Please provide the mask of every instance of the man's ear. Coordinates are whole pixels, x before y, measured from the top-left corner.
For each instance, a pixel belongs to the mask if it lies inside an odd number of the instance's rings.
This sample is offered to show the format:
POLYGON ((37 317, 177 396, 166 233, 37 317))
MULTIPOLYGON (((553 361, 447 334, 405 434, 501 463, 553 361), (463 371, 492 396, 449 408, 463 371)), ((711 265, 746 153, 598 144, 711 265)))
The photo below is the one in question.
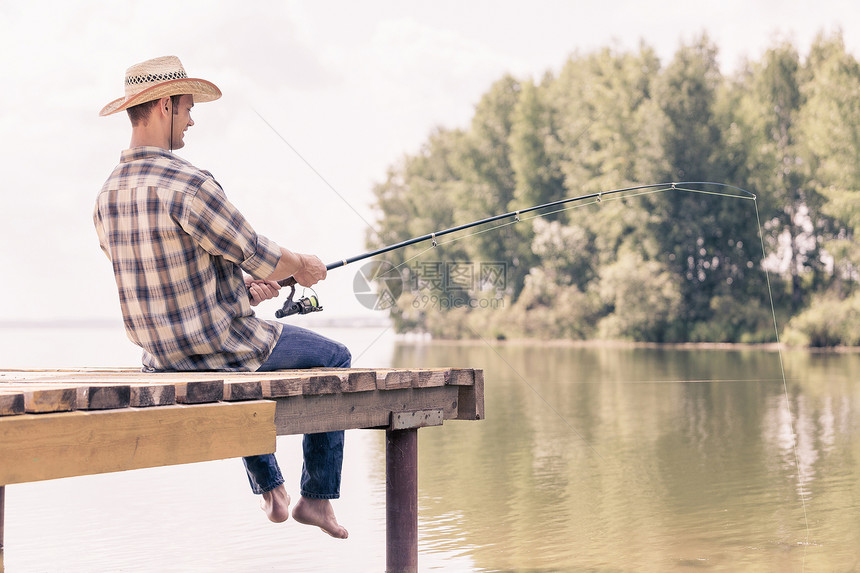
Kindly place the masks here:
POLYGON ((166 96, 159 100, 157 109, 160 114, 167 116, 171 115, 172 111, 172 101, 170 96, 166 96))

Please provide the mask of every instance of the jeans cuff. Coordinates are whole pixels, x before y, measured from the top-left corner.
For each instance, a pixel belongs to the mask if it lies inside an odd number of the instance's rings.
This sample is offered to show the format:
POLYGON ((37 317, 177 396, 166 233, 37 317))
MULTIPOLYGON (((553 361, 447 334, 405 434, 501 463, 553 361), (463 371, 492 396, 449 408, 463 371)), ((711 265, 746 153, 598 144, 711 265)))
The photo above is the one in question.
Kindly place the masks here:
POLYGON ((329 494, 321 494, 309 492, 303 490, 300 492, 300 496, 312 499, 339 499, 340 495, 339 493, 329 494))
POLYGON ((283 479, 279 479, 265 489, 261 487, 257 486, 252 487, 253 493, 259 495, 273 490, 285 483, 283 479))

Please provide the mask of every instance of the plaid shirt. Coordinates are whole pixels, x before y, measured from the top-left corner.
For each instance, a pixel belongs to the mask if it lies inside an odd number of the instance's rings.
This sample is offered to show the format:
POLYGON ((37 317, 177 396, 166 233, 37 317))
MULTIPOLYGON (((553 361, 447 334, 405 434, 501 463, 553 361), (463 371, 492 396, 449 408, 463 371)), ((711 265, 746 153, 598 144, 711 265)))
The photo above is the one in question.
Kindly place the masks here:
POLYGON ((112 263, 128 338, 143 349, 143 365, 146 370, 255 370, 267 359, 279 337, 283 325, 255 318, 241 270, 258 279, 272 274, 281 253, 276 243, 256 233, 229 200, 211 174, 158 147, 139 147, 123 151, 120 162, 99 192, 93 215, 101 247, 112 263))

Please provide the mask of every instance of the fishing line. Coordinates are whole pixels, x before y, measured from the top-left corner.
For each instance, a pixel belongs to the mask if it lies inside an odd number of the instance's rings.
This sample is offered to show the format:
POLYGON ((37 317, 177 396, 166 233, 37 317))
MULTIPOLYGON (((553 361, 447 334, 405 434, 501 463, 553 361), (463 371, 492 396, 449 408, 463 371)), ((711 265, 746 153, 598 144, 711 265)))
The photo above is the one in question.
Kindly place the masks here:
MULTIPOLYGON (((522 218, 521 214, 533 209, 518 210, 504 216, 513 216, 513 220, 444 241, 442 245, 448 244, 521 222, 569 210, 577 209, 611 200, 625 199, 644 195, 661 193, 667 191, 676 191, 727 198, 745 199, 753 201, 762 253, 762 267, 765 273, 769 301, 773 322, 780 368, 780 374, 789 422, 789 429, 793 438, 792 446, 796 470, 798 474, 801 502, 806 532, 804 547, 808 547, 809 543, 810 529, 806 504, 806 496, 803 473, 799 461, 797 446, 797 436, 795 431, 780 339, 771 282, 765 262, 767 255, 756 195, 739 187, 723 184, 704 182, 687 182, 680 184, 666 184, 642 186, 612 191, 613 195, 623 191, 643 190, 637 193, 608 197, 604 197, 607 193, 599 193, 582 197, 592 201, 522 218), (736 194, 686 187, 695 184, 704 185, 715 185, 740 192, 736 194)), ((604 459, 596 449, 511 365, 478 333, 469 327, 473 333, 477 336, 545 403, 595 454, 604 459)), ((389 272, 400 268, 438 246, 437 232, 427 236, 433 240, 433 245, 389 270, 389 272)), ((804 550, 803 565, 805 565, 806 550, 804 550)), ((545 206, 558 205, 558 201, 545 206)), ((490 220, 498 220, 500 216, 490 220)))
MULTIPOLYGON (((515 216, 515 220, 500 225, 446 241, 443 245, 513 224, 522 220, 519 214, 579 199, 595 199, 588 203, 532 216, 528 220, 556 213, 601 203, 605 195, 641 189, 650 189, 639 193, 611 199, 620 199, 673 190, 723 197, 750 199, 754 202, 762 253, 762 265, 765 275, 773 321, 786 406, 789 416, 789 428, 793 437, 793 451, 800 484, 800 493, 806 530, 805 548, 809 545, 809 537, 810 531, 805 498, 804 479, 800 465, 789 396, 771 284, 765 262, 767 256, 756 196, 747 190, 731 185, 712 182, 685 182, 680 184, 672 183, 669 188, 655 189, 667 185, 661 184, 646 185, 610 191, 568 200, 562 200, 544 205, 526 209, 476 222, 476 224, 488 223, 511 215, 515 216), (746 196, 679 187, 676 185, 713 185, 738 191, 746 196)), ((274 131, 278 136, 343 202, 347 204, 376 235, 376 230, 361 215, 260 113, 255 111, 260 119, 274 131)), ((590 443, 572 426, 500 355, 496 352, 500 359, 512 369, 580 438, 599 458, 604 459, 590 443)), ((381 254, 380 250, 350 259, 345 259, 327 266, 328 270, 377 254, 381 254)), ((432 238, 432 246, 390 270, 395 270, 438 246, 436 237, 440 233, 433 233, 427 238, 432 238)), ((578 139, 592 128, 594 121, 576 138, 578 139)), ((492 348, 486 340, 473 330, 476 335, 488 346, 492 348)), ((386 248, 390 250, 407 245, 399 244, 386 248)), ((453 228, 444 232, 453 232, 460 228, 453 228)), ((804 559, 802 567, 805 566, 806 548, 804 551, 804 559)))
POLYGON ((340 198, 342 202, 346 204, 365 224, 374 234, 378 234, 376 230, 342 194, 338 192, 336 188, 302 155, 289 142, 276 128, 257 111, 253 110, 258 116, 293 152, 309 168, 340 198))
POLYGON ((392 325, 389 325, 380 332, 364 349, 360 353, 353 355, 352 362, 353 364, 359 361, 382 336, 392 328, 392 325))
MULTIPOLYGON (((615 381, 614 383, 622 385, 649 385, 672 384, 706 384, 717 383, 721 384, 728 383, 751 383, 774 382, 782 383, 782 378, 757 378, 755 379, 691 379, 687 380, 683 379, 673 380, 633 380, 615 381)), ((606 384, 605 380, 581 381, 572 380, 567 382, 574 385, 606 384)))
MULTIPOLYGON (((562 212, 586 207, 611 200, 626 199, 641 196, 660 193, 673 190, 725 197, 750 199, 755 197, 752 193, 732 186, 723 185, 743 192, 745 196, 679 187, 676 183, 641 186, 622 190, 627 191, 642 190, 636 193, 628 193, 616 196, 618 191, 609 192, 613 195, 604 199, 603 191, 591 196, 583 196, 592 200, 581 204, 571 205, 545 213, 538 213, 529 217, 523 218, 521 213, 541 208, 532 208, 516 211, 504 216, 514 216, 512 220, 443 241, 441 245, 449 244, 521 222, 543 217, 562 212)), ((606 460, 597 450, 547 399, 494 348, 477 332, 469 326, 473 334, 482 340, 539 399, 543 401, 566 426, 603 461, 606 460)), ((397 265, 382 272, 378 272, 373 278, 375 280, 394 272, 433 249, 440 245, 436 238, 439 232, 424 236, 432 241, 432 246, 425 249, 397 265)), ((548 205, 559 205, 559 200, 548 205)), ((496 221, 499 217, 490 219, 496 221)), ((689 185, 694 183, 684 183, 689 185)))
MULTIPOLYGON (((809 545, 810 531, 805 499, 804 480, 799 462, 799 458, 786 376, 771 284, 765 262, 767 256, 756 196, 748 191, 732 185, 712 182, 686 182, 679 184, 673 183, 668 187, 663 184, 644 185, 594 194, 572 199, 567 199, 490 218, 468 225, 478 225, 498 220, 513 215, 515 220, 449 240, 442 244, 447 244, 507 226, 522 221, 520 214, 580 199, 594 199, 587 203, 532 216, 524 220, 528 220, 603 202, 605 195, 644 189, 648 190, 639 193, 610 199, 621 199, 673 190, 723 197, 750 199, 754 202, 762 254, 762 265, 765 275, 774 327, 785 400, 789 418, 789 428, 793 438, 793 452, 800 485, 800 495, 806 529, 805 548, 809 545), (682 187, 677 185, 713 185, 728 189, 733 189, 746 196, 682 187)), ((352 209, 375 235, 375 229, 361 215, 260 113, 255 111, 260 119, 269 126, 288 147, 345 203, 352 209)), ((500 359, 543 400, 594 453, 603 459, 599 452, 544 399, 527 380, 496 352, 500 359)), ((327 265, 328 269, 344 266, 349 263, 408 245, 404 243, 399 243, 376 251, 327 265)), ((438 246, 437 232, 425 237, 412 240, 416 242, 431 238, 433 245, 386 272, 398 269, 438 246)), ((446 233, 461 230, 464 225, 443 231, 446 233)), ((473 330, 476 335, 488 346, 492 348, 486 340, 473 330)), ((805 566, 806 549, 804 548, 803 566, 805 566)), ((590 125, 583 133, 589 131, 590 125)))
POLYGON ((807 511, 804 478, 799 461, 797 446, 799 436, 795 432, 790 400, 788 390, 778 326, 769 274, 765 261, 767 257, 758 207, 755 200, 755 210, 762 252, 762 265, 765 275, 774 327, 780 370, 782 378, 785 401, 788 414, 789 429, 793 438, 792 443, 793 454, 800 488, 800 496, 806 530, 806 536, 804 547, 802 570, 805 566, 806 549, 809 545, 810 528, 807 511))

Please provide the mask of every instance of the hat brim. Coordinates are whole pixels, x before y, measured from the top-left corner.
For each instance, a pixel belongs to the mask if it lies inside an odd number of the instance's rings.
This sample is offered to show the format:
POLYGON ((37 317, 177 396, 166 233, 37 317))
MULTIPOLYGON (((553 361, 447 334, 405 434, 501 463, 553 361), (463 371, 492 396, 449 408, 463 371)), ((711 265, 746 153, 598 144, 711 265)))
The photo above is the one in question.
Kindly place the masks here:
POLYGON ((169 96, 190 94, 194 96, 195 103, 213 101, 219 99, 222 94, 219 88, 209 81, 195 78, 186 78, 163 82, 149 88, 129 97, 120 98, 109 103, 100 111, 99 116, 107 116, 124 110, 130 107, 169 96))

